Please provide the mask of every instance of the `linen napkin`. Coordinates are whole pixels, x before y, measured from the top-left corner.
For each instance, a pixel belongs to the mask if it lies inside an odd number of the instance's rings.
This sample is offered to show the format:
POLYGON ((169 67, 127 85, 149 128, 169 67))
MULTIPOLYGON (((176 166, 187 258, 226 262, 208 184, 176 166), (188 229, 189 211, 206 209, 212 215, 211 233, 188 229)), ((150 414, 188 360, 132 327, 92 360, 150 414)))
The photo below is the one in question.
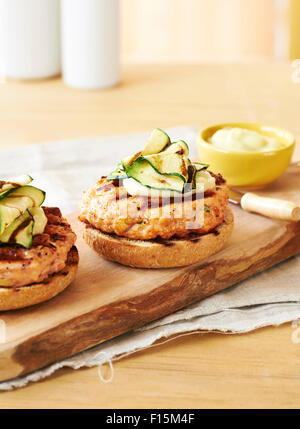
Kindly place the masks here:
MULTIPOLYGON (((296 256, 289 260, 214 295, 154 322, 92 348, 69 358, 27 375, 0 383, 0 390, 10 390, 47 377, 60 368, 69 367, 76 369, 84 366, 90 367, 112 362, 137 351, 174 338, 196 332, 245 333, 258 328, 270 325, 274 326, 300 318, 300 285, 298 280, 300 269, 300 257, 296 256)), ((34 177, 36 186, 47 190, 47 205, 59 206, 65 215, 76 210, 81 193, 94 183, 101 175, 105 175, 113 169, 117 160, 129 154, 138 151, 143 145, 149 133, 109 137, 89 138, 31 145, 26 147, 8 148, 0 151, 0 166, 1 178, 14 176, 28 172, 34 177)), ((195 140, 197 129, 193 127, 177 127, 167 130, 172 140, 186 139, 191 149, 191 157, 196 156, 195 140)))

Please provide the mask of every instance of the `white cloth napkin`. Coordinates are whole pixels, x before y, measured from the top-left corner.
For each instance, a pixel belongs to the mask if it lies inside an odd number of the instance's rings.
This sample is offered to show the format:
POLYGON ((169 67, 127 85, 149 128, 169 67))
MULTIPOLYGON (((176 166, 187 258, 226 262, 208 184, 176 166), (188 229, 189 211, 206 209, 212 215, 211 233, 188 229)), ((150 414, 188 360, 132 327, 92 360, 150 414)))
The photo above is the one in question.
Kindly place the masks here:
MULTIPOLYGON (((48 376, 61 367, 70 367, 76 369, 85 366, 90 367, 114 361, 139 350, 153 346, 155 343, 165 341, 176 336, 197 332, 245 333, 258 328, 270 325, 277 325, 298 319, 300 315, 300 285, 299 281, 300 257, 297 256, 277 266, 168 316, 81 353, 28 375, 0 383, 0 390, 9 390, 23 386, 32 381, 37 381, 48 376)), ((47 190, 47 206, 58 205, 65 214, 76 211, 82 191, 88 188, 101 176, 111 171, 120 158, 143 147, 148 134, 135 134, 122 136, 80 139, 5 149, 0 151, 0 164, 1 178, 26 173, 30 173, 35 179, 35 185, 47 190)), ((195 127, 177 127, 167 130, 172 139, 184 139, 191 145, 191 158, 196 154, 195 141, 196 131, 195 127)))

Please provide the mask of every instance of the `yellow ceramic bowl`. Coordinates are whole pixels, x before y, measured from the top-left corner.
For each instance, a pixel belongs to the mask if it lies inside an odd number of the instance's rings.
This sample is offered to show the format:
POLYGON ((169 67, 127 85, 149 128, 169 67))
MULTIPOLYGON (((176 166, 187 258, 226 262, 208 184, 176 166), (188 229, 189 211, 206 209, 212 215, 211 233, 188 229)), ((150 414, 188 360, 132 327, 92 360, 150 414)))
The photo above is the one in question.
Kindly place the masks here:
POLYGON ((198 134, 197 139, 198 152, 200 157, 201 162, 209 164, 209 169, 216 173, 221 173, 229 185, 249 190, 261 188, 275 180, 285 171, 290 162, 295 146, 295 137, 289 132, 279 128, 267 125, 252 123, 227 123, 212 126, 203 130, 198 134), (247 152, 229 151, 218 148, 209 143, 209 139, 215 132, 225 127, 235 127, 242 128, 258 132, 266 136, 273 137, 277 139, 285 145, 282 148, 267 152, 247 152))

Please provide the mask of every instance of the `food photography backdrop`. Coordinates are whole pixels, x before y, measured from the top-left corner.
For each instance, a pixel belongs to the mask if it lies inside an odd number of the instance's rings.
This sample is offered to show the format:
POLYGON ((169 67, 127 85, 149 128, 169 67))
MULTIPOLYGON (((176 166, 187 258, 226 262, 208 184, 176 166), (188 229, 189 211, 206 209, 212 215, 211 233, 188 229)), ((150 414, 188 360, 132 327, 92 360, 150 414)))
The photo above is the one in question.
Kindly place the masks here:
MULTIPOLYGON (((28 173, 35 179, 34 185, 47 191, 47 206, 57 206, 76 224, 78 205, 83 191, 112 170, 122 157, 142 149, 151 130, 157 127, 166 130, 173 140, 186 140, 190 147, 190 156, 194 161, 198 157, 196 138, 200 130, 212 125, 229 122, 250 122, 272 125, 289 131, 295 136, 296 145, 287 175, 261 193, 286 199, 300 189, 300 119, 300 0, 0 0, 0 165, 1 179, 28 173)), ((299 256, 285 248, 285 255, 249 273, 248 278, 223 291, 81 353, 53 361, 46 367, 7 381, 0 381, 0 408, 101 408, 105 409, 122 408, 299 408, 299 341, 300 311, 299 256), (272 268, 266 268, 289 258, 272 268)), ((0 321, 13 320, 15 336, 27 329, 26 321, 34 321, 37 331, 46 326, 56 304, 68 298, 68 290, 47 304, 26 309, 27 319, 22 311, 12 317, 0 312, 0 321)), ((251 220, 236 224, 270 229, 273 238, 285 229, 284 223, 273 223, 260 215, 248 215, 251 220)), ((230 246, 243 257, 243 248, 238 246, 244 231, 235 229, 230 246)), ((1 354, 0 375, 8 363, 1 354)), ((241 219, 246 215, 237 207, 234 214, 241 219)), ((80 306, 77 301, 74 305, 74 315, 80 306)))

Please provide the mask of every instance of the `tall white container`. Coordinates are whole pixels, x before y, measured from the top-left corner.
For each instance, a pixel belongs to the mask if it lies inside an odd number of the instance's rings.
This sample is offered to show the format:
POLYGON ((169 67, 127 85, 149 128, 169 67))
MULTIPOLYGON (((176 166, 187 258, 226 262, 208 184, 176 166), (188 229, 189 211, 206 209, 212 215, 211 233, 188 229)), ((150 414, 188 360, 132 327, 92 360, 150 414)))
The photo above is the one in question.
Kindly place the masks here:
POLYGON ((66 84, 72 87, 84 89, 92 89, 108 87, 116 85, 120 81, 119 60, 119 0, 62 0, 61 6, 62 38, 62 62, 63 78, 66 84))
POLYGON ((60 73, 60 13, 59 0, 0 0, 0 66, 2 74, 12 78, 21 79, 37 79, 44 78, 56 75, 60 73))

